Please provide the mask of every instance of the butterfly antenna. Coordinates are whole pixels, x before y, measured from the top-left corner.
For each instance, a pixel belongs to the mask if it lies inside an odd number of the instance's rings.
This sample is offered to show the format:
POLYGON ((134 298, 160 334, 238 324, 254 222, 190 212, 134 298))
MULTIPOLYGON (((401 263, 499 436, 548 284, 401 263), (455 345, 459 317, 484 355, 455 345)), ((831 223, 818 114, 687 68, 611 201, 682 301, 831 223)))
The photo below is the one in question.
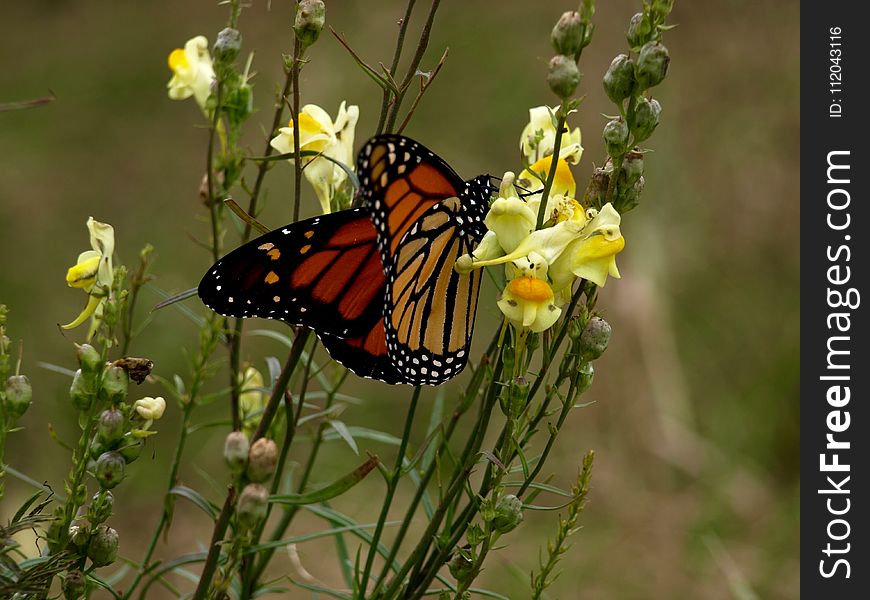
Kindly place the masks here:
POLYGON ((153 307, 152 312, 184 300, 193 296, 196 296, 198 292, 198 288, 192 288, 173 295, 160 302, 153 307))

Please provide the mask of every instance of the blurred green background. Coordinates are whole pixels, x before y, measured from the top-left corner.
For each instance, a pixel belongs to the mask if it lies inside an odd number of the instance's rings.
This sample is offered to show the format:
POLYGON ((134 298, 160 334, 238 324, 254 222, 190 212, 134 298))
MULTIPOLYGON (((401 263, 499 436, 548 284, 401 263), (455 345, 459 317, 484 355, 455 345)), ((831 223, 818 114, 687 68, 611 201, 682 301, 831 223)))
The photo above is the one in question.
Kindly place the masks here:
MULTIPOLYGON (((654 93, 663 105, 662 124, 647 144, 647 185, 641 205, 622 220, 627 247, 618 259, 623 280, 610 280, 598 304, 615 330, 588 397, 595 404, 574 412, 545 471, 555 473, 554 483, 568 487, 587 448, 597 451, 590 501, 552 594, 556 598, 793 598, 799 595, 798 558, 799 185, 798 4, 781 0, 678 1, 670 22, 680 25, 664 38, 672 57, 669 77, 654 93)), ((55 325, 79 314, 84 295, 65 286, 64 271, 87 246, 86 220, 90 215, 115 225, 118 257, 130 266, 146 241, 157 247, 156 284, 169 292, 193 287, 211 260, 190 238, 208 239, 208 229, 197 193, 205 161, 206 132, 194 101, 174 102, 166 97, 167 53, 198 33, 213 39, 225 22, 227 9, 214 2, 84 2, 44 1, 5 3, 0 50, 0 103, 56 93, 57 101, 38 109, 0 113, 0 297, 11 309, 10 337, 24 340, 23 370, 35 384, 35 404, 9 442, 6 461, 15 468, 59 488, 68 467, 68 453, 49 438, 47 422, 66 440, 74 439, 76 427, 64 376, 37 366, 40 361, 71 367, 85 328, 61 334, 55 325)), ((464 176, 519 169, 517 143, 530 106, 556 102, 544 83, 551 27, 572 2, 446 2, 439 11, 424 68, 432 68, 446 46, 450 58, 406 131, 441 154, 464 176)), ((583 130, 584 158, 575 171, 581 189, 604 154, 600 133, 611 108, 599 82, 612 57, 625 49, 624 31, 639 2, 599 1, 594 40, 581 59, 583 104, 572 122, 583 130)), ((177 430, 177 407, 171 404, 157 437, 117 491, 114 524, 121 534, 121 554, 138 559, 161 510, 165 473, 177 430)), ((256 114, 249 122, 246 146, 259 156, 271 120, 275 87, 282 79, 280 54, 292 47, 289 1, 252 2, 240 21, 246 51, 254 52, 256 114)), ((356 147, 375 129, 381 93, 327 32, 314 47, 302 79, 302 102, 315 102, 334 114, 342 99, 361 106, 356 147)), ((389 62, 404 1, 328 2, 328 20, 369 63, 389 62)), ((538 549, 555 530, 556 513, 528 513, 524 526, 503 539, 509 546, 493 554, 480 582, 513 598, 528 597, 528 572, 537 565, 538 549)), ((159 375, 187 374, 186 354, 196 347, 196 326, 172 309, 158 312, 132 352, 153 358, 159 375)), ((409 389, 353 380, 348 389, 366 402, 346 408, 343 421, 399 434, 409 389)), ((183 482, 217 499, 226 478, 220 455, 222 429, 195 433, 182 474, 183 482)), ((179 505, 175 524, 157 556, 169 557, 201 548, 211 528, 198 511, 179 505)), ((290 169, 280 165, 269 176, 264 222, 273 227, 289 221, 290 169)), ((335 505, 362 521, 374 520, 384 488, 374 477, 335 505)), ((299 545, 299 562, 318 579, 340 586, 329 542, 299 545)), ((359 460, 338 441, 330 445, 316 469, 316 481, 327 481, 359 460)), ((498 315, 493 287, 482 291, 476 345, 488 340, 498 315)), ((245 358, 265 370, 262 357, 285 352, 275 341, 246 340, 245 358)), ((5 521, 30 488, 10 477, 0 517, 5 521)), ((196 412, 198 422, 226 416, 227 406, 220 402, 196 412)), ((360 446, 393 461, 394 448, 362 440, 360 446)), ((322 523, 301 518, 291 534, 322 528, 322 523)), ((293 571, 285 553, 275 558, 275 575, 293 571)), ((160 299, 146 290, 138 317, 160 299)), ((160 395, 159 385, 145 383, 134 395, 160 395)), ((313 214, 318 204, 307 186, 305 212, 313 214)), ((465 379, 444 386, 449 402, 465 379)), ((411 26, 411 40, 424 17, 422 5, 411 26)), ((205 314, 195 298, 186 305, 205 314)), ((291 458, 304 459, 304 443, 291 458)))

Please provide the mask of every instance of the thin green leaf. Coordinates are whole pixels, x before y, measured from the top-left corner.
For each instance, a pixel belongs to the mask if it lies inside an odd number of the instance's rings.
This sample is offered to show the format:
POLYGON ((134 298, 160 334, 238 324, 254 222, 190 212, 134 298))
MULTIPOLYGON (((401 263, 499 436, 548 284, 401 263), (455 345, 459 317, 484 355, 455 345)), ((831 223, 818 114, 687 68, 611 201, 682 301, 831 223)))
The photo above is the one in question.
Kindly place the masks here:
POLYGON ((320 502, 331 499, 345 492, 360 482, 379 464, 379 459, 375 456, 371 456, 368 460, 348 474, 327 485, 307 493, 297 494, 276 495, 270 497, 270 502, 291 505, 306 505, 320 502))
POLYGON ((36 492, 23 503, 13 517, 10 523, 13 525, 15 524, 24 517, 24 515, 30 507, 39 497, 43 495, 44 490, 40 490, 36 492))
MULTIPOLYGON (((533 482, 527 486, 527 487, 547 492, 564 497, 573 498, 572 494, 558 487, 537 482, 533 482)), ((524 482, 503 482, 504 487, 521 487, 524 482)))
MULTIPOLYGON (((372 529, 376 527, 378 523, 367 523, 369 524, 339 526, 330 529, 292 537, 274 541, 266 542, 253 546, 246 547, 243 551, 244 554, 253 554, 268 549, 277 548, 321 538, 328 537, 348 532, 355 532, 361 529, 372 529)), ((402 523, 400 521, 392 521, 385 523, 385 526, 394 526, 402 523)))
MULTIPOLYGON (((354 525, 355 527, 348 530, 348 532, 353 534, 367 544, 371 546, 372 538, 372 534, 362 528, 351 518, 325 505, 310 505, 303 507, 307 510, 333 524, 346 525, 354 525)), ((383 558, 389 557, 389 549, 380 541, 377 547, 378 554, 383 558)), ((397 573, 401 566, 395 558, 390 566, 391 570, 397 573)), ((357 556, 357 561, 359 560, 359 556, 357 556)))
POLYGON ((74 377, 75 371, 64 367, 45 362, 39 361, 36 364, 38 367, 65 375, 69 377, 74 377))
POLYGON ((351 600, 351 596, 319 585, 300 582, 297 581, 288 576, 287 579, 296 586, 307 590, 324 594, 331 597, 343 600, 351 600))
MULTIPOLYGON (((433 405, 427 429, 427 437, 432 435, 435 431, 440 429, 443 416, 445 392, 443 387, 439 387, 433 405)), ((437 447, 436 443, 426 447, 420 466, 420 471, 426 471, 434 459, 435 454, 437 447)))
POLYGON ((205 512, 212 520, 216 520, 220 510, 196 491, 185 486, 176 486, 169 490, 169 494, 185 498, 205 512))
POLYGON ((348 427, 345 423, 339 420, 333 420, 327 420, 329 426, 342 438, 356 455, 359 455, 359 450, 355 440, 348 427))
MULTIPOLYGON (((365 439, 390 445, 396 446, 400 444, 401 440, 393 435, 379 431, 357 426, 349 426, 348 431, 355 439, 365 439)), ((323 437, 323 441, 333 441, 340 438, 336 431, 325 431, 323 437)))

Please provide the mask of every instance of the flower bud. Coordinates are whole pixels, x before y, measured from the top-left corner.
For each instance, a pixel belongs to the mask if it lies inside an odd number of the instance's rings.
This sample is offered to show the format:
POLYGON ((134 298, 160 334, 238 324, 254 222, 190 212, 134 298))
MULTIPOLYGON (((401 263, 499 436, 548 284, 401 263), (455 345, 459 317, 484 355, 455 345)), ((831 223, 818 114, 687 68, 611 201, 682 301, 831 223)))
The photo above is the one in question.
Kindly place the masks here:
POLYGON ((125 418, 123 413, 118 408, 112 408, 106 410, 101 413, 97 427, 97 434, 100 439, 110 445, 122 439, 124 434, 125 418))
POLYGON ((294 30, 297 38, 303 46, 310 46, 317 41, 325 22, 325 15, 326 9, 323 0, 301 0, 297 6, 295 18, 294 30))
POLYGON ((640 142, 650 137, 659 123, 659 119, 661 112, 661 106, 658 100, 641 97, 636 104, 634 113, 631 120, 631 131, 634 136, 635 142, 640 142))
POLYGON ((547 78, 547 82, 551 90, 561 99, 566 99, 572 95, 580 81, 580 74, 576 63, 573 58, 563 55, 557 55, 552 58, 549 64, 549 68, 547 78))
POLYGON ((237 512, 242 525, 248 528, 252 528, 265 518, 267 513, 269 492, 267 488, 259 483, 250 483, 243 489, 238 502, 237 512))
POLYGON ((129 377, 126 371, 122 367, 116 366, 109 366, 103 373, 101 384, 101 397, 108 402, 112 404, 116 404, 124 400, 127 394, 127 390, 129 385, 129 377))
POLYGON ((661 83, 666 76, 670 59, 667 49, 664 45, 658 42, 648 42, 641 48, 637 62, 637 69, 636 76, 640 89, 647 89, 661 83))
POLYGON ((93 524, 99 524, 105 522, 112 514, 114 501, 113 494, 107 490, 101 490, 94 495, 88 510, 88 520, 93 524))
POLYGON ((603 137, 605 142, 608 155, 614 158, 620 156, 625 152, 628 141, 629 133, 628 125, 620 118, 609 121, 605 126, 603 133, 603 137))
POLYGON ((619 184, 624 187, 632 186, 643 174, 644 166, 643 157, 643 153, 636 151, 631 151, 626 154, 622 163, 619 184))
POLYGON ((577 390, 580 395, 590 388, 594 379, 594 368, 591 362, 583 362, 578 366, 579 378, 577 384, 577 390))
POLYGON ((225 441, 224 450, 224 457, 232 473, 236 475, 243 471, 248 458, 250 447, 249 441, 246 435, 240 431, 233 431, 228 434, 225 441))
POLYGON ((67 572, 62 583, 62 592, 66 600, 79 600, 84 597, 86 589, 86 578, 81 570, 76 569, 67 572))
POLYGON ((23 375, 14 375, 7 378, 6 383, 6 402, 4 408, 13 421, 24 414, 29 407, 32 401, 32 387, 27 377, 23 375))
POLYGON ((222 62, 229 63, 235 60, 241 48, 242 42, 241 33, 236 29, 228 27, 220 31, 217 36, 213 49, 215 59, 222 62))
POLYGON ((647 40, 652 29, 652 26, 648 18, 645 17, 643 13, 636 13, 630 20, 629 27, 626 36, 627 41, 632 49, 641 47, 647 40))
POLYGON ((579 346, 581 357, 584 361, 590 361, 599 358, 607 348, 611 334, 611 327, 607 321, 600 317, 594 316, 589 321, 579 340, 579 346))
POLYGON ((100 455, 96 462, 95 475, 102 489, 110 489, 114 487, 124 479, 126 462, 123 457, 119 452, 111 451, 100 455))
POLYGON ((492 525, 495 530, 500 533, 507 533, 516 528, 523 521, 522 502, 516 495, 508 494, 499 499, 496 505, 495 511, 495 516, 492 521, 492 525))
POLYGON ((247 475, 250 480, 256 482, 261 482, 269 479, 275 470, 277 459, 277 446, 274 441, 266 438, 260 438, 251 446, 248 457, 247 475))
POLYGON ((165 400, 161 397, 152 398, 150 397, 145 397, 134 402, 133 407, 137 414, 142 418, 148 420, 158 420, 163 416, 166 406, 165 400))
POLYGON ((553 47, 558 54, 574 57, 581 51, 584 45, 584 27, 578 12, 574 11, 568 11, 563 13, 551 33, 551 40, 553 47))
POLYGON ((90 558, 95 566, 103 566, 113 563, 117 555, 119 543, 119 537, 116 530, 105 525, 99 525, 91 538, 87 551, 87 557, 90 558))
POLYGON ((651 6, 651 13, 657 17, 659 21, 663 21, 670 13, 673 8, 674 0, 653 0, 651 6))
POLYGON ((94 347, 89 344, 85 344, 81 345, 77 345, 77 355, 80 367, 87 375, 98 373, 104 364, 101 355, 94 347))
POLYGON ((631 96, 635 84, 634 75, 635 66, 632 60, 626 54, 619 54, 613 60, 610 66, 604 75, 603 82, 604 89, 608 97, 615 103, 620 105, 623 100, 631 96))
POLYGON ((451 575, 459 582, 464 582, 473 571, 474 564, 467 551, 458 548, 453 554, 448 563, 448 568, 451 575))
POLYGON ((94 396, 91 384, 83 373, 82 369, 78 369, 75 373, 73 379, 70 389, 70 395, 74 405, 79 411, 85 411, 89 409, 93 400, 94 396))

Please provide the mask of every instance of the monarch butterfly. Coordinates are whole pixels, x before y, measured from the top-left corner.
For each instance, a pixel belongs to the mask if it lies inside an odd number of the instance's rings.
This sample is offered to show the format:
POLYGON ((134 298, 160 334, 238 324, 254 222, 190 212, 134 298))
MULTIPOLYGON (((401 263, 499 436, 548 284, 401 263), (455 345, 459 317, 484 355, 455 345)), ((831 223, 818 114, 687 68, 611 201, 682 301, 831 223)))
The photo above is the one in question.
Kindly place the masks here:
POLYGON ((485 174, 464 182, 445 161, 411 138, 395 135, 383 135, 370 139, 358 154, 357 171, 360 181, 361 207, 303 220, 268 233, 232 251, 210 268, 198 287, 199 296, 208 307, 224 316, 276 319, 315 330, 331 357, 358 375, 390 383, 437 385, 457 375, 467 364, 481 273, 459 274, 453 268, 458 257, 472 251, 485 233, 483 218, 495 188, 485 174))

